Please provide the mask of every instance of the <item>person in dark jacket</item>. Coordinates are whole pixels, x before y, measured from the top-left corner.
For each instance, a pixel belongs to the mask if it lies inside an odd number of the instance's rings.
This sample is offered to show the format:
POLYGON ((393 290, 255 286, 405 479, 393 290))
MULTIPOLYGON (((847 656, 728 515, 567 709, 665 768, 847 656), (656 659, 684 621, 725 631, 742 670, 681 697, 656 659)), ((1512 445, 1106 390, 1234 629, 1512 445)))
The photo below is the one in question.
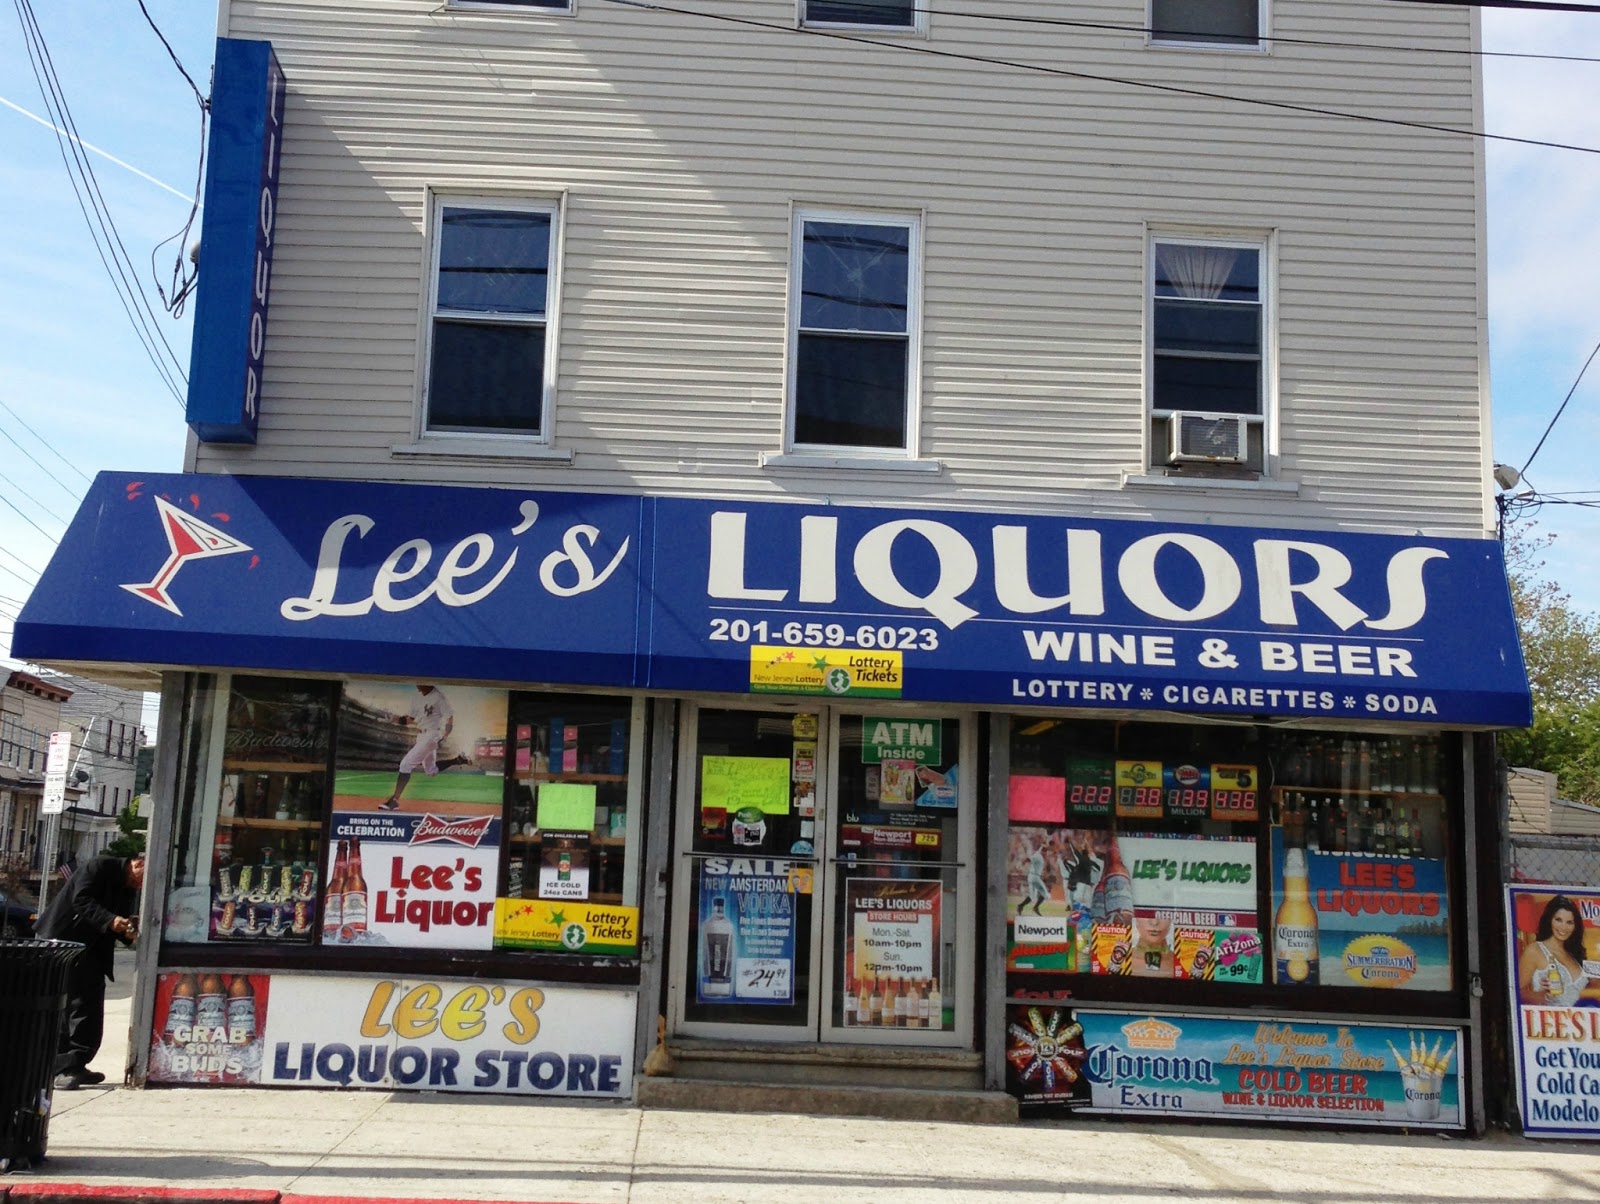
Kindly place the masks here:
POLYGON ((83 943, 85 949, 68 974, 65 1023, 56 1064, 56 1088, 67 1089, 104 1082, 105 1074, 88 1069, 102 1041, 106 981, 113 976, 114 943, 118 941, 131 946, 137 938, 137 907, 146 865, 142 857, 126 859, 101 855, 85 860, 73 873, 62 892, 47 905, 36 926, 37 937, 83 943))

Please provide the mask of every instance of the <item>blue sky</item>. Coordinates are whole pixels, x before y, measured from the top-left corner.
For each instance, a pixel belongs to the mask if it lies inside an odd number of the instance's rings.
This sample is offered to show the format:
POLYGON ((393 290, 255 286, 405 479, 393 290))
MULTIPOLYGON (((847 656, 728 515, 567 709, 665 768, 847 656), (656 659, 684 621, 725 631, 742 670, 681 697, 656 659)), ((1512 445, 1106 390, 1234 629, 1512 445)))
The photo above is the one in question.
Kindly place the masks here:
MULTIPOLYGON (((86 486, 84 477, 99 470, 170 471, 180 469, 185 435, 182 411, 142 349, 89 239, 52 131, 17 110, 45 113, 10 5, 0 15, 0 301, 0 625, 0 660, 9 649, 11 621, 86 486)), ((1600 335, 1600 306, 1595 306, 1594 265, 1600 262, 1600 155, 1491 143, 1489 147, 1490 317, 1496 458, 1521 467, 1600 335)), ((129 166, 90 156, 107 205, 153 305, 149 261, 153 246, 182 228, 195 175, 201 125, 194 96, 132 0, 76 0, 67 4, 34 2, 37 15, 81 138, 129 166)), ((1600 147, 1600 63, 1491 59, 1485 63, 1488 131, 1600 147)), ((1544 495, 1600 488, 1593 449, 1600 440, 1600 368, 1596 363, 1528 475, 1544 495)), ((1537 516, 1541 528, 1558 536, 1546 567, 1584 609, 1600 612, 1600 510, 1550 504, 1537 516)), ((1488 10, 1484 20, 1486 50, 1600 56, 1600 14, 1533 14, 1488 10)), ((202 91, 207 91, 214 40, 215 5, 189 0, 147 0, 147 6, 202 91)), ((190 338, 189 321, 161 318, 167 340, 186 365, 190 338)), ((170 274, 175 245, 166 247, 159 264, 163 282, 170 274)))

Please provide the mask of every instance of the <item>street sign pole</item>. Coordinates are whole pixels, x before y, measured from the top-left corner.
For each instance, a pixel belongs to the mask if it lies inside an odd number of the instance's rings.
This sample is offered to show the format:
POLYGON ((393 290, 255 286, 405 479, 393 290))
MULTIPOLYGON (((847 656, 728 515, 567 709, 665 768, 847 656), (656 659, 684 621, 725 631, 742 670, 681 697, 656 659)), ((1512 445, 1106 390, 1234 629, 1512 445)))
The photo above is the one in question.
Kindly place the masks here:
POLYGON ((44 788, 40 814, 46 817, 39 895, 39 910, 42 915, 48 900, 49 884, 53 875, 62 814, 65 803, 65 788, 71 749, 71 731, 52 732, 49 738, 44 788))

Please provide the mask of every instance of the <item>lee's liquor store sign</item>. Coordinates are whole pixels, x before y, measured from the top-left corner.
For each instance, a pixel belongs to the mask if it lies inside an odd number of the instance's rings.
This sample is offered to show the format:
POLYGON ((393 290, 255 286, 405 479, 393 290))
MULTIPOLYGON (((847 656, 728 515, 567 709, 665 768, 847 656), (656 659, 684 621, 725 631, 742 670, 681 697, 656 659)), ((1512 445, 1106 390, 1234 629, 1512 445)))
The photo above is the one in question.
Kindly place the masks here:
POLYGON ((160 975, 148 1073, 152 1083, 355 1087, 626 1099, 631 1096, 636 994, 625 990, 588 990, 481 981, 365 979, 195 971, 160 975))
POLYGON ((799 505, 227 476, 101 474, 14 627, 14 653, 31 658, 320 671, 366 676, 499 680, 728 693, 772 692, 886 696, 930 702, 1250 714, 1454 725, 1524 726, 1531 706, 1497 542, 886 508, 799 505))

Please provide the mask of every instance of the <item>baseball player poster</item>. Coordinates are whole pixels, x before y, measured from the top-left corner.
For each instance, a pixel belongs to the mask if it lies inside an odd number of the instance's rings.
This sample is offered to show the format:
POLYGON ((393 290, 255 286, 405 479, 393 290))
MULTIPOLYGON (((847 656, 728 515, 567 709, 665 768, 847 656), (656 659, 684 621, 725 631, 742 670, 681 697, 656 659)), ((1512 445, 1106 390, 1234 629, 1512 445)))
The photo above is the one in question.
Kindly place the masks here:
POLYGON ((491 948, 499 872, 508 698, 504 690, 417 683, 351 682, 341 698, 336 756, 332 837, 327 857, 323 945, 384 944, 397 947, 491 948))

